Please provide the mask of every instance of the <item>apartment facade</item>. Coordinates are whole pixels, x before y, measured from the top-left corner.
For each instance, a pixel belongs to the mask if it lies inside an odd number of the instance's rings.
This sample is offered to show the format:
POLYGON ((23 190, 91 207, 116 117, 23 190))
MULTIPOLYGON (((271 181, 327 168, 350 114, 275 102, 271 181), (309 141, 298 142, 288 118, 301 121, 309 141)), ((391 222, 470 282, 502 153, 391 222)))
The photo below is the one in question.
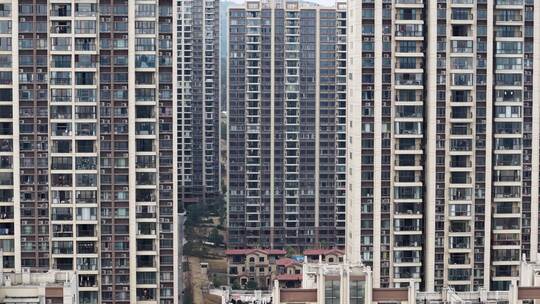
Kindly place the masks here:
POLYGON ((319 242, 328 246, 344 246, 345 202, 345 185, 346 63, 346 6, 342 3, 336 8, 326 8, 289 1, 272 3, 268 2, 248 1, 243 8, 231 8, 229 12, 228 117, 228 243, 230 247, 310 248, 319 242))
POLYGON ((168 0, 101 0, 54 1, 34 0, 4 1, 0 3, 0 109, 2 113, 0 188, 0 246, 4 272, 20 272, 24 267, 34 271, 53 269, 77 272, 78 303, 132 303, 140 301, 151 303, 177 303, 177 215, 176 90, 176 2, 168 0))
POLYGON ((177 92, 178 100, 178 161, 180 170, 178 174, 179 199, 183 205, 203 202, 207 199, 211 199, 221 192, 220 161, 220 61, 219 0, 183 0, 177 1, 178 13, 177 35, 178 55, 177 63, 178 79, 178 88, 177 92))
POLYGON ((0 303, 5 304, 18 303, 22 301, 29 303, 73 304, 77 304, 78 283, 76 279, 76 275, 70 271, 61 271, 35 272, 33 273, 26 269, 21 273, 4 273, 0 282, 0 303))
POLYGON ((397 0, 393 1, 349 1, 349 69, 348 88, 349 158, 347 215, 349 221, 347 257, 372 267, 375 287, 406 287, 412 279, 420 290, 435 291, 450 287, 457 291, 490 290, 508 290, 512 280, 519 278, 519 264, 522 257, 534 262, 538 248, 538 191, 539 163, 538 142, 540 127, 539 109, 535 102, 540 98, 538 86, 540 63, 539 27, 540 11, 534 8, 535 0, 461 0, 443 1, 397 0))

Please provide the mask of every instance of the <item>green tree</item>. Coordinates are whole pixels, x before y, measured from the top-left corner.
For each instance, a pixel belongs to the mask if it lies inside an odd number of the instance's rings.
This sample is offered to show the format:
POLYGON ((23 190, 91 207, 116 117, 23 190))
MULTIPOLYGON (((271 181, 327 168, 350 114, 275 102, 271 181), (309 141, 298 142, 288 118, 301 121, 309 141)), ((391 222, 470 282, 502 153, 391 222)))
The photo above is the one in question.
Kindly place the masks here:
POLYGON ((285 249, 287 253, 286 254, 287 257, 290 257, 296 255, 297 253, 296 249, 292 248, 294 247, 289 246, 288 245, 285 249))
POLYGON ((223 237, 219 232, 217 228, 213 228, 210 233, 209 236, 209 241, 217 245, 221 245, 223 242, 223 237))
POLYGON ((190 226, 195 226, 201 224, 202 219, 205 215, 206 209, 203 204, 192 204, 187 207, 185 226, 189 227, 190 226))
POLYGON ((241 289, 241 285, 237 282, 239 281, 234 281, 232 284, 232 290, 239 290, 241 289))
POLYGON ((246 288, 249 290, 254 290, 258 289, 258 285, 256 281, 255 280, 251 280, 246 284, 246 288))

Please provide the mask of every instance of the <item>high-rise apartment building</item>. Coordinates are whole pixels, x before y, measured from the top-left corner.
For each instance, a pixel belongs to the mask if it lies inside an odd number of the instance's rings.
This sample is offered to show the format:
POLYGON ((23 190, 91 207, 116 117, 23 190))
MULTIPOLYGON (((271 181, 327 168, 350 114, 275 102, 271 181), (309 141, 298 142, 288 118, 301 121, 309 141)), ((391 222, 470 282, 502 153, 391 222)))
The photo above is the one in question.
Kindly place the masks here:
POLYGON ((343 246, 345 241, 346 161, 346 3, 338 3, 336 7, 327 8, 296 1, 248 1, 243 8, 231 8, 229 12, 228 117, 228 245, 232 247, 311 248, 317 246, 343 246))
POLYGON ((179 199, 184 205, 202 202, 206 199, 214 197, 220 193, 221 185, 219 148, 220 132, 220 58, 219 43, 220 39, 219 22, 219 0, 176 0, 178 8, 178 22, 177 26, 178 40, 178 59, 177 63, 178 77, 178 127, 179 199))
POLYGON ((421 290, 431 291, 449 287, 457 291, 485 289, 507 290, 512 280, 518 279, 520 259, 535 260, 538 247, 539 160, 540 114, 538 104, 540 97, 540 11, 532 0, 471 0, 429 1, 421 0, 367 1, 349 1, 349 66, 348 89, 349 158, 347 215, 350 228, 347 232, 348 256, 372 267, 375 287, 404 287, 413 279, 421 290))
POLYGON ((177 214, 176 90, 176 2, 169 0, 26 0, 12 1, 0 0, 0 244, 3 272, 21 272, 21 268, 28 268, 32 271, 55 269, 77 271, 78 303, 177 303, 177 214))

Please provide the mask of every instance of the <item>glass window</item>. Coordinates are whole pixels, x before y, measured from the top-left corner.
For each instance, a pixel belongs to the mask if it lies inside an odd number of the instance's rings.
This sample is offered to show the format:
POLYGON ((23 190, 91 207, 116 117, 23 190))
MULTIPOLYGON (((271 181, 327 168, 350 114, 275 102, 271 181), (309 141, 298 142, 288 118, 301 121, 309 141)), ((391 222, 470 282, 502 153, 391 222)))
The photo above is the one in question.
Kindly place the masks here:
POLYGON ((332 279, 326 279, 325 284, 325 303, 328 304, 340 304, 340 283, 339 279, 334 280, 332 279))
POLYGON ((364 304, 365 292, 365 282, 363 281, 355 280, 351 279, 349 285, 350 292, 350 296, 349 303, 352 304, 364 304))

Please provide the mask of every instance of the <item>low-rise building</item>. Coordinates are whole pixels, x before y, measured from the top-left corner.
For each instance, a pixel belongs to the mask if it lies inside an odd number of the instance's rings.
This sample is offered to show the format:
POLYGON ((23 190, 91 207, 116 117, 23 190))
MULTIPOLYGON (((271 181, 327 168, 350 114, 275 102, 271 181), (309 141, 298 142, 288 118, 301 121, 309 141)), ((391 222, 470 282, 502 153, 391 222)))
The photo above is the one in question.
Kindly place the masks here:
POLYGON ((228 263, 228 284, 234 289, 244 288, 255 289, 270 289, 273 277, 277 272, 277 261, 281 258, 285 257, 287 251, 274 249, 232 249, 225 251, 228 263))
POLYGON ((277 266, 277 274, 275 278, 279 283, 280 287, 285 288, 297 288, 301 286, 302 278, 302 263, 297 260, 289 258, 281 258, 276 262, 277 266))
POLYGON ((302 256, 298 256, 291 258, 284 256, 288 253, 284 250, 256 249, 236 249, 226 250, 229 268, 228 269, 229 285, 234 289, 271 289, 273 280, 277 280, 282 288, 297 288, 301 286, 303 277, 302 275, 303 263, 339 264, 343 262, 344 255, 344 251, 337 249, 315 249, 305 250, 302 256))
POLYGON ((0 304, 20 304, 18 303, 31 304, 35 303, 42 304, 77 304, 78 285, 74 272, 68 271, 61 271, 51 270, 45 273, 33 273, 26 269, 19 273, 5 273, 0 276, 0 304))
POLYGON ((308 263, 316 263, 320 262, 324 263, 333 264, 342 263, 343 261, 344 251, 336 248, 331 248, 329 249, 309 249, 304 251, 303 253, 308 263))
POLYGON ((340 263, 336 264, 322 263, 303 263, 301 288, 284 288, 279 280, 275 280, 272 295, 272 304, 364 304, 388 303, 399 304, 452 304, 456 303, 481 304, 503 303, 508 304, 540 303, 540 264, 532 264, 523 260, 520 265, 520 278, 512 283, 507 291, 491 291, 483 289, 470 292, 457 292, 451 288, 445 288, 438 292, 420 292, 415 289, 413 279, 409 283, 409 287, 403 288, 374 288, 371 269, 361 264, 340 263))

